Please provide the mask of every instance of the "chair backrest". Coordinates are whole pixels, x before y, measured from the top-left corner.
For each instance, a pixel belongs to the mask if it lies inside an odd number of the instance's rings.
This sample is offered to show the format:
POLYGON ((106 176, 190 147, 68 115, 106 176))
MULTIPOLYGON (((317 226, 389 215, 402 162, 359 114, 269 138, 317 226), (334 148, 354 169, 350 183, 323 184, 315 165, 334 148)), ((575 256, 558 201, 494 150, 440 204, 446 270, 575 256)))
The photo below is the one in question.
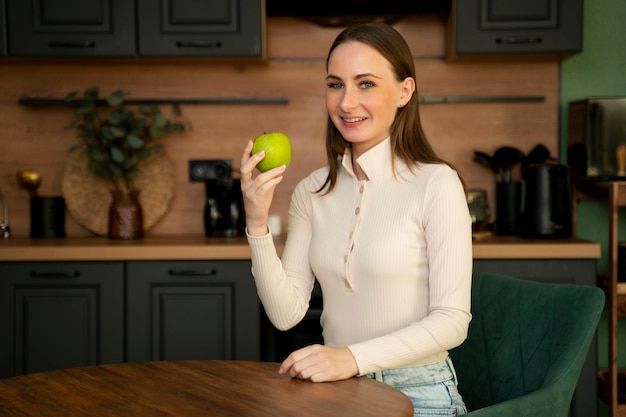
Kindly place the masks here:
POLYGON ((542 283, 491 274, 475 275, 472 287, 472 317, 467 340, 461 345, 450 352, 458 375, 460 391, 469 411, 476 410, 513 399, 540 390, 549 389, 550 408, 558 410, 558 415, 567 416, 572 396, 591 342, 594 336, 604 306, 605 296, 600 288, 589 286, 542 283))

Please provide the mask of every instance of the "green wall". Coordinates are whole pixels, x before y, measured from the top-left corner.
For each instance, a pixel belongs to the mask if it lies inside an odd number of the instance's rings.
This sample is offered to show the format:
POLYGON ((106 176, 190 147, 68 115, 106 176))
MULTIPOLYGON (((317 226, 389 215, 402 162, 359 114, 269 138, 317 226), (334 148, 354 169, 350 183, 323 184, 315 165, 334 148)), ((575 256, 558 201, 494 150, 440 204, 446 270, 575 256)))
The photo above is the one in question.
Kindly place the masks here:
MULTIPOLYGON (((594 96, 626 96, 626 0, 586 0, 584 7, 584 29, 583 52, 564 59, 561 64, 560 109, 560 123, 561 159, 565 159, 567 132, 567 108, 569 101, 594 96)), ((607 251, 608 233, 606 204, 598 202, 584 202, 579 205, 578 215, 579 220, 577 233, 578 237, 602 243, 603 249, 598 268, 600 274, 607 274, 607 251)), ((626 237, 626 222, 620 222, 620 229, 626 237)))
MULTIPOLYGON (((595 96, 626 96, 626 0, 584 0, 584 29, 583 52, 564 59, 561 64, 560 107, 560 127, 561 159, 565 161, 565 155, 567 136, 567 108, 569 101, 595 96)), ((578 204, 578 225, 576 234, 579 238, 602 243, 602 256, 598 263, 598 273, 605 276, 608 271, 608 226, 607 205, 599 201, 585 201, 578 204)), ((600 367, 608 367, 608 320, 605 313, 598 332, 598 358, 600 367)), ((620 355, 618 357, 619 366, 626 368, 626 322, 621 322, 618 343, 620 355)), ((626 209, 620 209, 620 241, 626 238, 626 209)), ((601 403, 601 415, 606 413, 605 405, 601 403)))

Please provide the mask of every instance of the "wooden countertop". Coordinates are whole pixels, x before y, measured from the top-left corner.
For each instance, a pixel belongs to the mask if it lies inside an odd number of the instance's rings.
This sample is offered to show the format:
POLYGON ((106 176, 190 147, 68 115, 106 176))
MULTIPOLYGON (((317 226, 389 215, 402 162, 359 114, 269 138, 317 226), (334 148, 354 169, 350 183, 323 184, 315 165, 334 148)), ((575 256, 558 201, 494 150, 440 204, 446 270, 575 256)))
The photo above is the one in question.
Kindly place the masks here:
MULTIPOLYGON (((101 237, 33 238, 24 237, 11 237, 7 239, 0 239, 0 261, 87 261, 140 260, 233 260, 250 258, 250 250, 245 238, 224 238, 197 236, 149 236, 138 240, 113 240, 101 237)), ((533 240, 510 236, 494 236, 474 241, 473 249, 474 259, 578 259, 583 258, 596 259, 600 257, 601 244, 577 239, 543 240, 533 240)), ((282 252, 284 245, 284 237, 276 237, 275 242, 278 252, 282 252)))

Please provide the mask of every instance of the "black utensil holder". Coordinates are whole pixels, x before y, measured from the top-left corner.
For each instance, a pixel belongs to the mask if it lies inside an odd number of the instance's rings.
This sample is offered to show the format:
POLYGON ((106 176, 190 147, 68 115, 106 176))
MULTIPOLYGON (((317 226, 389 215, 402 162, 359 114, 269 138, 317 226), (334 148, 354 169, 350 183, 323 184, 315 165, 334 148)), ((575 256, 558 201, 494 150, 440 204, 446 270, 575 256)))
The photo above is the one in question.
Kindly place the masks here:
POLYGON ((31 230, 30 237, 36 238, 45 237, 65 237, 65 202, 63 197, 31 197, 30 202, 30 210, 31 230))
POLYGON ((496 209, 495 226, 494 230, 497 235, 512 235, 517 234, 521 215, 521 201, 522 185, 520 181, 512 182, 499 182, 496 186, 496 209))

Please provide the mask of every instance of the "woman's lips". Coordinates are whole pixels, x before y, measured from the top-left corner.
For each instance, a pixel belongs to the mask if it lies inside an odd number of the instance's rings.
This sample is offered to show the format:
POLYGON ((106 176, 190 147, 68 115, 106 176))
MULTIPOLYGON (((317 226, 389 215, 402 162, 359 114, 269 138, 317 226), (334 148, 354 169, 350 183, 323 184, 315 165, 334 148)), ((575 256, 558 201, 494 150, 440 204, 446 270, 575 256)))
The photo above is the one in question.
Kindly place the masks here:
POLYGON ((346 118, 348 117, 343 117, 341 118, 344 123, 348 125, 354 125, 359 123, 367 119, 366 117, 354 117, 346 118))

